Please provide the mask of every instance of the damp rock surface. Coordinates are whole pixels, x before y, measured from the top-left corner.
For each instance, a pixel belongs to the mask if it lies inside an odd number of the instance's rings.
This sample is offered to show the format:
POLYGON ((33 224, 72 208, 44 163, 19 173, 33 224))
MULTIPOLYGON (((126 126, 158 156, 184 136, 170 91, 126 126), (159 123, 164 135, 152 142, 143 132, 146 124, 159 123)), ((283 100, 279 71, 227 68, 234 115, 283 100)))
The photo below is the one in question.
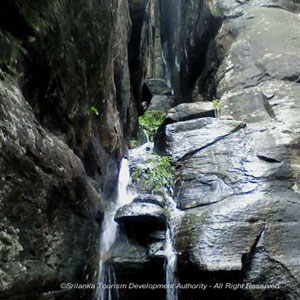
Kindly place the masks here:
POLYGON ((192 103, 184 103, 180 104, 173 108, 168 111, 168 114, 166 118, 166 122, 170 122, 170 123, 189 120, 194 119, 206 117, 215 117, 215 113, 216 109, 213 104, 212 102, 196 102, 192 103))
MULTIPOLYGON (((115 241, 105 258, 115 280, 120 283, 161 284, 166 282, 166 240, 177 260, 177 271, 173 274, 182 283, 207 283, 208 289, 180 289, 179 299, 296 300, 300 299, 300 179, 299 175, 300 155, 299 137, 300 131, 299 79, 300 43, 300 0, 255 0, 251 1, 217 0, 100 1, 93 0, 51 1, 41 4, 32 1, 2 0, 0 7, 0 299, 10 300, 19 299, 94 299, 94 290, 64 290, 59 287, 61 282, 97 283, 99 261, 99 235, 103 222, 104 210, 108 207, 117 183, 119 162, 126 153, 127 144, 138 132, 137 118, 148 108, 169 113, 155 137, 155 145, 148 143, 140 149, 134 149, 130 164, 130 172, 139 179, 156 154, 173 156, 175 170, 174 199, 182 214, 179 223, 171 224, 172 207, 163 193, 158 194, 146 178, 135 184, 139 194, 133 202, 119 209, 116 218, 119 224, 115 241), (270 284, 279 287, 270 289, 213 289, 208 287, 217 283, 270 284)), ((119 290, 119 299, 166 299, 166 290, 119 290)))
POLYGON ((124 225, 127 221, 133 223, 138 226, 144 223, 145 227, 151 224, 151 223, 164 224, 166 223, 166 216, 163 208, 153 203, 149 203, 133 202, 133 203, 126 205, 119 209, 114 219, 119 223, 124 225))
MULTIPOLYGON (((131 12, 127 1, 80 1, 52 1, 45 3, 13 0, 1 2, 0 9, 0 174, 0 299, 93 299, 94 290, 65 290, 60 288, 61 282, 82 283, 96 283, 99 263, 99 235, 104 213, 104 202, 113 194, 118 176, 119 161, 125 155, 127 142, 137 130, 138 98, 130 97, 134 80, 142 82, 146 73, 138 73, 133 80, 130 73, 128 44, 133 45, 130 34, 133 25, 130 16, 131 12)), ((148 43, 147 32, 151 31, 151 21, 145 17, 155 13, 149 3, 139 25, 144 29, 139 34, 139 48, 134 52, 141 56, 140 67, 147 69, 151 77, 153 45, 148 43)))
MULTIPOLYGON (((159 153, 172 155, 176 161, 175 199, 184 213, 181 224, 176 227, 175 242, 179 257, 179 280, 196 283, 195 278, 212 283, 216 281, 243 283, 279 284, 279 288, 259 290, 221 291, 209 290, 200 295, 209 297, 221 295, 226 299, 298 299, 300 294, 299 261, 300 241, 297 228, 300 222, 299 207, 300 200, 298 168, 299 154, 299 115, 298 94, 300 35, 297 29, 300 25, 298 1, 263 1, 254 1, 202 1, 203 5, 209 12, 201 12, 215 18, 224 17, 221 25, 211 39, 206 54, 206 59, 200 77, 193 81, 198 87, 198 91, 204 99, 219 99, 220 114, 218 118, 200 118, 196 120, 179 120, 172 124, 165 123, 157 135, 155 148, 159 153)), ((193 75, 192 70, 187 68, 181 59, 179 74, 191 73, 183 78, 182 84, 193 75)), ((196 297, 201 293, 194 291, 181 291, 182 299, 196 297)), ((182 27, 177 40, 168 39, 180 58, 180 49, 176 46, 184 29, 182 27)), ((192 3, 186 4, 179 1, 186 11, 180 18, 188 17, 192 3)), ((192 47, 186 47, 188 59, 192 55, 192 47)))

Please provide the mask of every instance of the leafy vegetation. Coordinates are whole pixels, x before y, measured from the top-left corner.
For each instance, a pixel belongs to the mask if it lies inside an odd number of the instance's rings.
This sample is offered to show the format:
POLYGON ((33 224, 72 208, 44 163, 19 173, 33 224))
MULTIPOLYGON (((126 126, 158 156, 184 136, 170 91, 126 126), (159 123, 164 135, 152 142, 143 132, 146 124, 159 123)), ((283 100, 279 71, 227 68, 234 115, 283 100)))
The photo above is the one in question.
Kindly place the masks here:
POLYGON ((220 117, 221 113, 221 110, 222 108, 220 103, 219 100, 215 99, 213 100, 212 101, 214 107, 215 113, 215 114, 217 118, 220 117))
POLYGON ((131 246, 129 250, 130 253, 133 253, 137 251, 137 248, 135 246, 131 246))
POLYGON ((97 108, 95 106, 91 106, 90 109, 90 113, 93 113, 97 116, 99 116, 99 112, 97 108))
POLYGON ((150 186, 153 192, 158 192, 162 190, 160 189, 166 188, 170 189, 173 185, 174 178, 175 174, 175 169, 172 164, 172 160, 173 160, 171 156, 162 156, 156 155, 150 159, 145 169, 138 169, 133 172, 132 177, 134 183, 143 185, 144 186, 150 186))
POLYGON ((171 217, 173 210, 169 207, 165 207, 164 212, 165 210, 165 213, 169 219, 171 217))
POLYGON ((137 145, 137 140, 135 139, 131 139, 129 142, 129 146, 131 149, 136 147, 137 145))
POLYGON ((140 126, 146 130, 148 132, 150 140, 153 140, 153 136, 154 136, 159 126, 161 125, 165 118, 167 114, 165 112, 157 111, 153 110, 155 111, 150 111, 146 112, 143 116, 139 117, 139 122, 140 126))

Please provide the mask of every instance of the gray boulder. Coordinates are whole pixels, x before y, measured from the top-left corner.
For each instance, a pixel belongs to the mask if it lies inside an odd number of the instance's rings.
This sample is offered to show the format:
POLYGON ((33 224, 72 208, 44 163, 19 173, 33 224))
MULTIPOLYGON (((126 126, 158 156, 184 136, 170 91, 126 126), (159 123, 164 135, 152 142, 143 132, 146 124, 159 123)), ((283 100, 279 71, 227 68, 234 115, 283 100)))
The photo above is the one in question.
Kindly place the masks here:
POLYGON ((244 127, 245 127, 245 123, 229 119, 201 118, 195 120, 191 120, 183 122, 179 122, 165 126, 156 137, 156 150, 165 155, 172 155, 177 160, 184 160, 198 152, 212 145, 244 127))
POLYGON ((167 84, 165 80, 157 78, 151 78, 153 79, 148 79, 144 81, 144 84, 147 88, 153 97, 154 96, 159 95, 163 95, 170 94, 171 91, 167 84))
POLYGON ((148 111, 158 111, 167 113, 174 105, 174 98, 175 97, 171 96, 155 95, 151 100, 150 104, 147 110, 148 111))
POLYGON ((134 198, 133 202, 136 203, 151 203, 159 206, 163 208, 165 207, 165 200, 162 196, 153 194, 141 194, 134 198))
POLYGON ((173 108, 169 110, 167 117, 167 122, 171 123, 176 122, 183 121, 200 118, 207 117, 215 117, 215 110, 214 106, 212 102, 196 102, 192 103, 184 103, 180 104, 173 108))
POLYGON ((156 204, 139 202, 131 202, 133 203, 124 206, 120 208, 117 212, 115 216, 115 220, 123 229, 127 236, 143 244, 147 243, 151 240, 150 233, 159 230, 165 229, 167 225, 167 216, 164 209, 156 204))

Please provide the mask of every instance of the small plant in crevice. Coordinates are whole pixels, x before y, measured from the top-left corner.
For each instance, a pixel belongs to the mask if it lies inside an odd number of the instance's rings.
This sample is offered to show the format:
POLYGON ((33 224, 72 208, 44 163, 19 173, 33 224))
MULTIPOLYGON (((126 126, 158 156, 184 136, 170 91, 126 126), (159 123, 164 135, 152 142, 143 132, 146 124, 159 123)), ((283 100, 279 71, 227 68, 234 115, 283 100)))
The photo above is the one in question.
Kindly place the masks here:
POLYGON ((137 140, 135 139, 130 139, 129 144, 129 148, 131 149, 136 147, 137 145, 137 140))
POLYGON ((95 106, 91 106, 90 109, 90 113, 95 114, 97 116, 99 116, 99 112, 97 108, 95 106))
POLYGON ((153 137, 155 134, 160 125, 162 124, 165 119, 167 115, 167 113, 159 111, 154 110, 152 111, 147 111, 144 115, 139 117, 139 122, 140 126, 148 132, 150 140, 153 141, 153 137))
POLYGON ((135 170, 132 175, 133 183, 135 184, 151 190, 152 193, 157 193, 162 192, 163 189, 168 189, 170 190, 173 186, 175 174, 175 168, 172 164, 173 158, 170 156, 162 156, 156 155, 148 161, 145 168, 135 170))
POLYGON ((165 207, 164 210, 167 217, 170 218, 172 214, 173 210, 169 207, 165 207))
POLYGON ((129 250, 130 253, 133 253, 137 251, 137 248, 135 246, 131 246, 129 250))
POLYGON ((214 107, 215 113, 215 115, 217 118, 221 116, 221 113, 222 107, 219 100, 216 99, 212 100, 212 102, 214 107))

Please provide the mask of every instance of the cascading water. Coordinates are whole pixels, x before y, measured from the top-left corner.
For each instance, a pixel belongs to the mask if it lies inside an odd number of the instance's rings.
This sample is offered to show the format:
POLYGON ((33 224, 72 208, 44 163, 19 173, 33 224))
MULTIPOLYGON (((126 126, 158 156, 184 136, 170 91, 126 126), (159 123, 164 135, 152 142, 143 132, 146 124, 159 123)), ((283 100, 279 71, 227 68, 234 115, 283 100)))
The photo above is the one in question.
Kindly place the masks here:
POLYGON ((165 253, 166 259, 167 259, 165 268, 166 276, 166 284, 167 288, 166 293, 166 300, 178 300, 178 292, 176 288, 177 282, 176 272, 177 256, 172 243, 173 233, 170 227, 168 227, 166 235, 166 242, 165 253))
MULTIPOLYGON (((123 238, 117 234, 118 232, 118 226, 114 219, 116 213, 120 207, 130 203, 134 199, 135 195, 129 188, 131 181, 129 166, 130 162, 136 164, 144 164, 144 162, 152 158, 153 154, 153 143, 148 141, 139 147, 132 149, 130 152, 129 158, 124 158, 121 163, 118 185, 118 191, 115 203, 112 208, 105 213, 103 224, 103 229, 101 238, 100 261, 99 287, 96 297, 97 300, 119 300, 118 290, 114 289, 106 288, 101 288, 101 286, 106 285, 108 286, 117 283, 114 268, 105 262, 111 257, 111 249, 118 235, 118 238, 123 238)), ((165 191, 164 196, 167 201, 167 207, 170 212, 170 217, 169 219, 164 250, 164 254, 166 258, 165 269, 166 287, 167 285, 166 296, 166 300, 178 300, 177 277, 177 254, 173 247, 174 233, 175 228, 181 217, 182 212, 176 208, 176 204, 172 198, 165 191)))
POLYGON ((182 57, 182 41, 181 30, 182 0, 159 0, 158 2, 160 7, 161 21, 162 46, 164 63, 166 68, 168 85, 171 87, 176 98, 181 99, 183 95, 181 91, 181 80, 180 73, 182 57))
POLYGON ((130 172, 129 167, 129 160, 126 158, 124 158, 121 163, 118 182, 118 192, 116 200, 112 208, 105 213, 103 224, 103 230, 101 239, 100 260, 99 268, 100 272, 98 281, 100 287, 98 291, 96 299, 101 300, 117 300, 118 298, 117 291, 115 290, 101 288, 101 284, 107 284, 109 285, 115 283, 115 274, 113 268, 109 266, 106 266, 105 262, 111 257, 110 250, 116 238, 118 225, 114 220, 114 216, 119 208, 131 202, 135 196, 128 188, 131 182, 130 172))
POLYGON ((175 201, 170 196, 164 195, 168 201, 168 205, 171 212, 171 216, 170 216, 168 224, 168 228, 166 234, 165 254, 166 258, 165 270, 166 274, 166 284, 167 288, 166 293, 166 300, 178 300, 178 290, 176 287, 178 282, 177 273, 177 254, 173 246, 175 226, 178 224, 183 212, 177 209, 175 201))

